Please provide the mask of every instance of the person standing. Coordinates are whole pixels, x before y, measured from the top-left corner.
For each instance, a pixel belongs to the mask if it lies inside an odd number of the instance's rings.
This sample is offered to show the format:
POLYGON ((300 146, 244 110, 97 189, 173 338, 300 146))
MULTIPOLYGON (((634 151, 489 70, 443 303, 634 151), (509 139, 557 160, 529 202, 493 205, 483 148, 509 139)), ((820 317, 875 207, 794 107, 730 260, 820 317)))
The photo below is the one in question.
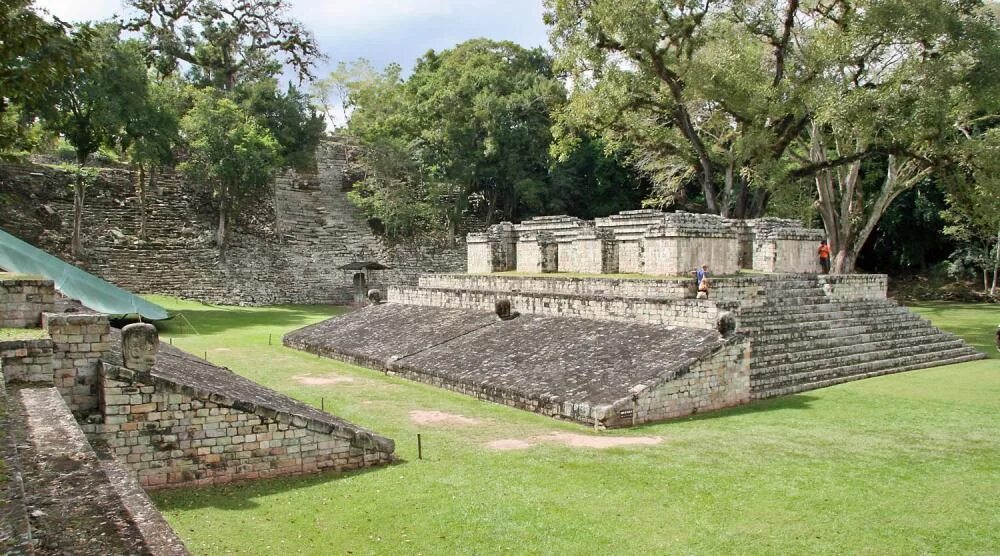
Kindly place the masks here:
POLYGON ((817 252, 823 274, 830 274, 830 258, 831 250, 826 240, 822 240, 817 252))

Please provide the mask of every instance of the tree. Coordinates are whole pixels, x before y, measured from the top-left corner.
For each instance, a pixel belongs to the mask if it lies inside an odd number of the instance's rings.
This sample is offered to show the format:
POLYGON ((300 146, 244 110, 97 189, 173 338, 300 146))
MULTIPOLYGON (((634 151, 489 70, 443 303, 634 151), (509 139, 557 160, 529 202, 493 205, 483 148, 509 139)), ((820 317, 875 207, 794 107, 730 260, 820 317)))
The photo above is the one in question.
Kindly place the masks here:
POLYGON ((573 87, 569 103, 559 116, 568 127, 581 126, 600 134, 613 146, 625 146, 635 167, 644 172, 659 189, 659 197, 667 200, 692 180, 697 181, 704 210, 728 216, 753 217, 765 211, 770 187, 783 185, 785 169, 781 162, 787 148, 809 123, 799 100, 799 90, 813 78, 809 71, 792 71, 790 61, 802 57, 801 43, 793 40, 794 33, 835 18, 840 7, 796 1, 654 0, 546 0, 546 20, 557 55, 557 68, 569 74, 573 87))
POLYGON ((807 104, 811 104, 809 161, 815 173, 819 210, 831 244, 833 273, 852 272, 857 256, 885 211, 899 195, 956 161, 956 154, 970 138, 967 128, 984 112, 991 113, 1000 108, 996 87, 1000 77, 993 65, 1000 43, 996 26, 978 11, 935 0, 914 2, 882 0, 858 5, 836 24, 843 27, 814 38, 814 46, 832 51, 842 64, 819 79, 807 104), (866 54, 862 60, 855 55, 860 47, 866 54))
POLYGON ((275 79, 266 79, 261 81, 241 83, 232 94, 233 100, 262 123, 280 145, 280 154, 283 165, 305 170, 313 165, 315 150, 325 131, 323 119, 310 104, 309 97, 290 84, 282 95, 275 79))
POLYGON ((188 159, 179 165, 180 170, 191 178, 209 182, 219 204, 217 242, 220 247, 226 246, 229 215, 257 190, 269 184, 280 165, 280 146, 264 125, 234 102, 209 89, 195 92, 193 108, 181 119, 181 128, 188 139, 188 159))
MULTIPOLYGON (((353 111, 348 130, 373 148, 381 150, 380 161, 391 159, 390 153, 407 153, 414 165, 392 164, 392 169, 412 168, 414 174, 398 182, 419 189, 449 230, 454 231, 471 197, 482 199, 487 219, 497 214, 508 219, 524 215, 527 204, 533 203, 540 187, 548 181, 551 110, 565 99, 563 88, 553 76, 549 59, 540 49, 528 50, 512 43, 476 39, 439 53, 431 51, 418 60, 412 76, 404 82, 398 81, 398 68, 391 68, 377 80, 358 85, 351 96, 353 111)), ((358 195, 368 194, 363 186, 358 195)))
POLYGON ((959 250, 974 267, 981 272, 984 291, 988 291, 991 296, 997 295, 1000 267, 1000 128, 995 127, 987 130, 964 145, 962 155, 951 174, 951 185, 947 199, 949 207, 943 215, 950 224, 944 232, 962 244, 959 250))
POLYGON ((232 92, 240 82, 258 81, 276 76, 285 64, 302 80, 312 77, 311 68, 321 54, 314 38, 299 22, 286 16, 290 5, 284 0, 256 0, 252 2, 225 0, 127 0, 126 5, 134 11, 125 28, 142 33, 154 57, 154 65, 162 75, 171 75, 183 63, 189 64, 193 82, 232 92))
POLYGON ((162 170, 175 162, 175 149, 183 142, 180 136, 179 122, 183 108, 184 96, 182 83, 175 79, 169 78, 150 82, 147 96, 141 99, 144 103, 140 110, 129 118, 120 145, 136 168, 136 191, 140 206, 140 221, 138 234, 140 239, 147 239, 148 206, 148 191, 154 187, 157 176, 162 170))
POLYGON ((655 181, 661 200, 683 195, 685 183, 697 179, 705 210, 735 217, 757 216, 776 187, 796 186, 804 179, 814 183, 818 193, 818 208, 836 254, 835 271, 849 272, 872 229, 895 198, 952 159, 951 151, 964 140, 963 128, 975 114, 995 111, 996 67, 996 23, 981 11, 979 2, 880 0, 813 2, 762 0, 661 1, 547 0, 547 15, 560 66, 573 78, 574 90, 560 121, 587 124, 614 145, 630 149, 633 163, 655 181))
POLYGON ((25 125, 31 120, 34 114, 24 108, 25 104, 45 93, 83 66, 82 54, 87 30, 78 30, 74 41, 68 35, 70 26, 56 18, 49 21, 39 15, 32 6, 31 0, 8 0, 0 4, 0 64, 0 151, 7 150, 23 138, 25 125))
MULTIPOLYGON (((121 139, 130 120, 138 117, 146 107, 147 83, 146 69, 142 62, 141 54, 134 41, 120 42, 118 38, 119 28, 113 24, 102 24, 92 28, 85 25, 72 36, 73 48, 84 54, 80 64, 61 81, 44 93, 29 101, 28 106, 42 114, 44 125, 53 131, 61 134, 75 148, 77 163, 81 169, 87 165, 89 157, 103 145, 112 145, 121 139)), ((71 248, 73 256, 78 257, 82 254, 82 217, 86 196, 87 182, 82 171, 78 171, 74 187, 74 210, 71 248)))
POLYGON ((361 87, 378 79, 379 73, 368 60, 362 58, 349 63, 339 62, 336 69, 331 72, 327 77, 315 80, 311 87, 311 96, 316 102, 324 117, 325 122, 330 126, 335 127, 338 120, 345 124, 349 118, 351 110, 351 104, 350 95, 361 87), (334 113, 334 105, 339 109, 339 114, 334 113))

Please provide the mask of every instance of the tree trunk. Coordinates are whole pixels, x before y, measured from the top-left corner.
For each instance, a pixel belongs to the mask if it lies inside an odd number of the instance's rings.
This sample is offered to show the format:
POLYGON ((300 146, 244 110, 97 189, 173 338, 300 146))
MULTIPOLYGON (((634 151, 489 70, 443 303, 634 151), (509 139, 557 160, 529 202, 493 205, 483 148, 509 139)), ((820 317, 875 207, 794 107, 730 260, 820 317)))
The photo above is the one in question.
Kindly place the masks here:
POLYGON ((728 163, 725 171, 723 196, 720 205, 720 215, 727 218, 731 217, 733 213, 731 209, 732 200, 734 185, 734 161, 730 160, 728 163))
POLYGON ((147 197, 146 196, 147 189, 146 184, 146 178, 145 165, 142 163, 138 163, 138 172, 136 186, 136 190, 140 208, 138 236, 142 241, 146 239, 147 205, 146 204, 147 197))
POLYGON ((219 217, 217 233, 217 244, 220 248, 224 248, 226 244, 227 234, 228 204, 227 185, 222 185, 220 189, 219 217))
POLYGON ((999 229, 996 240, 993 273, 993 278, 992 285, 990 289, 990 295, 992 296, 996 295, 996 291, 998 284, 998 272, 1000 272, 1000 231, 999 229))
MULTIPOLYGON (((923 167, 911 158, 900 164, 895 156, 890 155, 887 161, 886 176, 874 199, 866 198, 864 190, 859 185, 861 161, 855 161, 838 168, 821 170, 815 177, 818 197, 817 204, 834 258, 831 262, 831 273, 840 274, 853 272, 858 255, 872 232, 886 210, 899 195, 916 184, 930 172, 930 167, 923 167)), ((823 141, 823 130, 814 124, 811 135, 810 158, 813 163, 824 163, 828 161, 826 154, 827 148, 823 141)), ((852 148, 857 152, 862 152, 867 147, 857 140, 852 148)), ((839 142, 836 146, 838 154, 843 156, 839 142)))
POLYGON ((83 209, 85 201, 86 183, 83 171, 85 167, 81 161, 77 173, 74 189, 73 226, 71 244, 71 253, 74 258, 82 258, 82 221, 83 209))

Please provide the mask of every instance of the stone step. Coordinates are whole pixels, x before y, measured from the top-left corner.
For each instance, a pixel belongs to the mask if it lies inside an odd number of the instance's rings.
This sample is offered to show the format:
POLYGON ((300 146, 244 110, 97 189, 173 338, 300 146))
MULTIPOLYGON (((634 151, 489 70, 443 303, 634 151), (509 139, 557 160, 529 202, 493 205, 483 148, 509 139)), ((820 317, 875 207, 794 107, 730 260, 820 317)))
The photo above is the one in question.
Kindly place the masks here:
POLYGON ((740 316, 742 320, 761 320, 788 315, 797 315, 824 312, 846 311, 864 308, 876 308, 893 309, 901 307, 893 300, 883 300, 826 301, 806 304, 786 306, 764 305, 743 309, 740 316))
POLYGON ((801 377, 797 380, 789 380, 785 383, 780 384, 774 383, 767 385, 758 384, 751 387, 751 399, 762 399, 792 394, 804 391, 826 387, 850 381, 913 370, 961 363, 983 359, 985 355, 970 349, 973 353, 965 353, 944 357, 923 357, 899 358, 880 366, 872 366, 865 370, 841 374, 824 378, 810 377, 801 377))
POLYGON ((777 324, 771 324, 741 329, 756 338, 767 337, 768 341, 773 340, 790 339, 822 336, 826 334, 847 335, 871 332, 877 327, 890 327, 898 325, 920 323, 926 327, 926 321, 917 315, 907 312, 901 313, 859 316, 841 319, 798 321, 788 321, 777 324))
POLYGON ((911 329, 872 332, 843 337, 822 337, 790 342, 761 342, 753 347, 753 358, 779 353, 789 353, 800 352, 812 349, 832 349, 840 346, 875 342, 884 340, 889 341, 909 341, 913 338, 932 337, 944 335, 951 339, 955 337, 931 327, 915 327, 911 329))
POLYGON ((893 361, 910 357, 932 357, 939 353, 944 358, 968 354, 976 351, 959 341, 948 341, 922 346, 911 346, 904 348, 855 354, 834 356, 824 360, 816 359, 770 366, 766 368, 751 369, 751 385, 778 381, 793 380, 805 375, 821 376, 830 373, 842 373, 863 372, 866 366, 888 364, 893 361), (879 355, 873 358, 873 354, 879 355))
POLYGON ((860 305, 852 308, 839 308, 835 306, 815 307, 811 310, 798 311, 787 313, 776 312, 767 316, 753 316, 749 317, 739 316, 739 322, 745 327, 756 327, 806 319, 813 321, 819 321, 840 320, 855 317, 862 317, 866 318, 876 315, 886 315, 910 313, 906 308, 895 306, 879 306, 875 307, 860 305))
POLYGON ((879 355, 889 350, 895 353, 901 353, 907 350, 914 353, 933 349, 942 349, 946 347, 960 347, 965 344, 960 340, 932 333, 904 338, 897 338, 859 343, 848 337, 840 345, 773 353, 759 358, 755 356, 751 359, 751 369, 771 369, 790 365, 801 366, 808 362, 825 362, 833 353, 837 357, 855 357, 862 360, 879 359, 879 355))

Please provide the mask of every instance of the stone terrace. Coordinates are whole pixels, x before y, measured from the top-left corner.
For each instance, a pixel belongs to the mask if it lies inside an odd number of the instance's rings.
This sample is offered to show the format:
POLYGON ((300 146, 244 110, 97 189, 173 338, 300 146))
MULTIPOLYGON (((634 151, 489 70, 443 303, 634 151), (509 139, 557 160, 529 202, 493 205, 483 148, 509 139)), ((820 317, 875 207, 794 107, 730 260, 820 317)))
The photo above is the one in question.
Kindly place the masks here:
POLYGON ((723 339, 718 332, 693 328, 528 315, 500 321, 493 312, 384 303, 287 334, 284 341, 288 346, 369 366, 492 401, 600 427, 616 427, 743 403, 748 387, 748 371, 743 363, 745 344, 741 339, 723 339))
POLYGON ((887 298, 885 275, 750 274, 714 278, 711 299, 694 299, 694 279, 625 279, 606 277, 541 277, 512 274, 424 275, 416 288, 390 288, 388 303, 287 334, 286 345, 368 366, 520 408, 605 427, 622 426, 698 412, 879 375, 979 359, 984 355, 887 298), (491 311, 500 300, 524 315, 509 321, 499 320, 491 311))
POLYGON ((257 384, 226 369, 213 365, 170 346, 162 345, 154 367, 148 373, 122 367, 120 335, 116 334, 112 349, 103 367, 101 399, 105 421, 96 434, 102 442, 137 475, 141 484, 148 488, 211 484, 273 476, 314 472, 325 469, 344 470, 392 462, 394 449, 393 441, 257 384))

